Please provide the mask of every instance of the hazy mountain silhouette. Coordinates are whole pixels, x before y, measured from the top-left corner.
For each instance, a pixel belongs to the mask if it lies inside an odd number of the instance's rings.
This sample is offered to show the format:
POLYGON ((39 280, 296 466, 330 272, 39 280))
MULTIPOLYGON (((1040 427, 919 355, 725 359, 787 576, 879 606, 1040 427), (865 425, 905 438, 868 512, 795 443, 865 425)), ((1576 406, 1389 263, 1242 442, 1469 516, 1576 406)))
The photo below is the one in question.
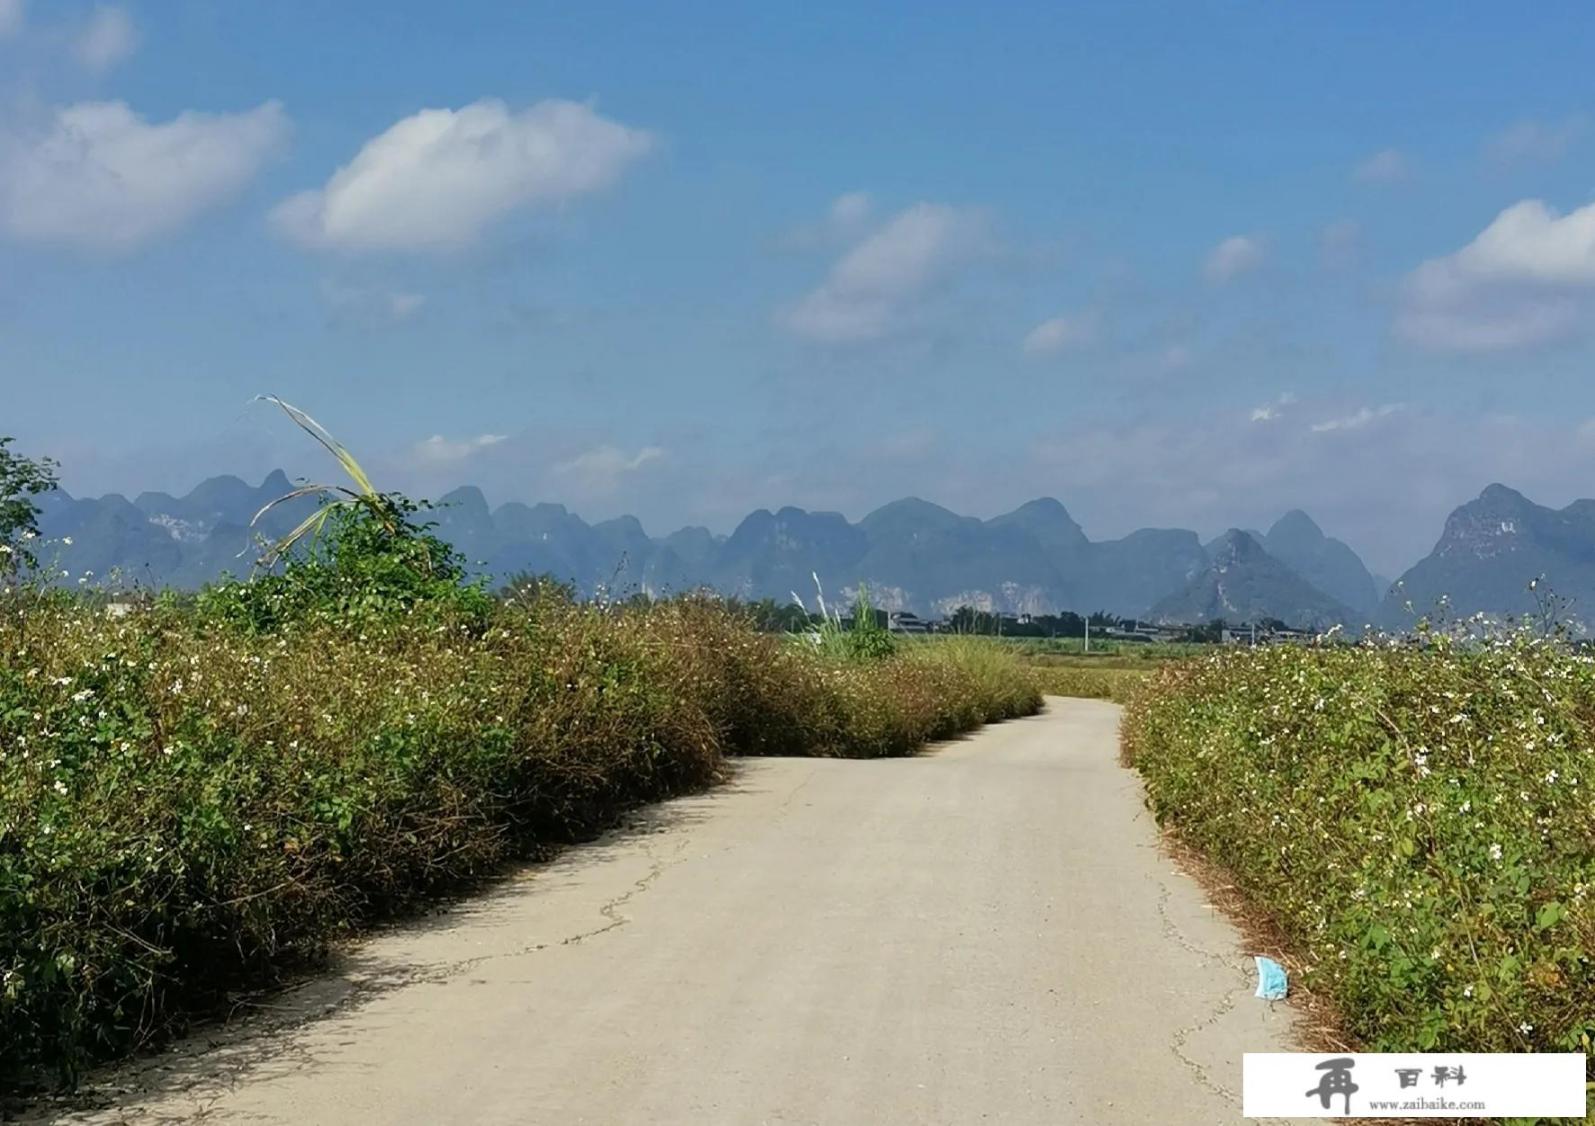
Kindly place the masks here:
MULTIPOLYGON (((547 573, 586 593, 643 591, 654 596, 706 586, 744 599, 810 597, 816 572, 835 599, 845 599, 862 581, 883 607, 940 615, 964 605, 1009 613, 1104 610, 1122 615, 1277 617, 1295 624, 1357 618, 1376 604, 1374 581, 1350 547, 1322 533, 1304 513, 1289 512, 1265 535, 1231 532, 1205 549, 1194 531, 1146 528, 1119 539, 1093 542, 1057 499, 1040 497, 989 521, 962 515, 916 497, 893 501, 853 524, 840 514, 789 507, 752 512, 726 537, 695 527, 652 538, 633 516, 590 524, 558 504, 509 502, 493 508, 479 489, 465 486, 444 496, 427 515, 479 572, 499 581, 519 572, 547 573)), ((145 492, 132 503, 119 495, 80 500, 59 492, 45 499, 41 527, 47 536, 74 538, 59 562, 76 575, 87 569, 102 577, 117 569, 139 585, 195 587, 226 572, 247 574, 257 535, 279 536, 316 503, 310 497, 271 510, 256 530, 248 526, 258 511, 293 487, 279 470, 256 487, 231 476, 208 479, 184 497, 145 492)))

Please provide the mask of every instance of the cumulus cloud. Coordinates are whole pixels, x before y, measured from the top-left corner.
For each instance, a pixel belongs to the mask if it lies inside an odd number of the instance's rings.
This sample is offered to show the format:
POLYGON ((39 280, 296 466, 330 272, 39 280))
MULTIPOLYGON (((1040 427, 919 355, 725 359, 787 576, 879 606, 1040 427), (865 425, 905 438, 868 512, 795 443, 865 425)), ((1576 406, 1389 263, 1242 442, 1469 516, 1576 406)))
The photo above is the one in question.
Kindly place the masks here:
POLYGON ((401 120, 370 140, 320 188, 299 193, 283 202, 272 213, 280 231, 304 246, 352 251, 424 251, 460 248, 476 241, 488 226, 517 210, 562 204, 608 187, 653 146, 652 136, 599 115, 590 105, 549 99, 515 112, 497 99, 483 99, 457 110, 428 108, 401 120))
POLYGON ((122 8, 102 4, 96 8, 87 24, 73 43, 73 53, 84 67, 97 73, 104 72, 131 55, 138 47, 138 35, 130 15, 122 8))
POLYGON ((0 39, 8 38, 17 34, 22 30, 25 20, 24 0, 0 0, 0 39))
POLYGON ((1224 239, 1209 253, 1204 266, 1204 273, 1208 280, 1216 284, 1224 284, 1254 270, 1264 262, 1266 253, 1261 240, 1252 236, 1238 235, 1224 239))
POLYGON ((434 435, 416 444, 412 452, 422 462, 434 466, 461 462, 482 451, 507 440, 507 435, 483 434, 475 437, 455 440, 447 439, 441 435, 434 435))
POLYGON ((164 123, 147 122, 122 102, 86 102, 58 109, 44 126, 0 134, 0 229, 18 240, 60 243, 98 250, 125 251, 174 230, 235 195, 286 142, 291 125, 279 102, 269 102, 241 114, 210 114, 187 111, 164 123))
POLYGON ((1561 216, 1540 200, 1525 200, 1505 209, 1471 243, 1451 255, 1424 262, 1405 281, 1397 327, 1410 341, 1438 351, 1483 352, 1527 347, 1556 341, 1576 332, 1583 320, 1591 291, 1595 291, 1595 203, 1561 216))
POLYGON ((1401 182, 1409 178, 1412 172, 1411 161, 1399 149, 1387 148, 1372 155, 1360 163, 1353 171, 1353 178, 1358 182, 1368 184, 1389 184, 1401 182))
POLYGON ((1499 164, 1516 164, 1534 162, 1550 163, 1561 159, 1582 136, 1587 129, 1588 121, 1580 114, 1555 122, 1525 120, 1517 122, 1486 140, 1484 146, 1485 158, 1499 164))
POLYGON ((787 329, 800 336, 829 344, 879 339, 899 329, 913 314, 918 301, 975 259, 987 246, 987 221, 979 210, 926 202, 906 207, 836 261, 825 280, 782 315, 787 329))
POLYGON ((1031 356, 1048 356, 1090 345, 1096 340, 1099 328, 1099 318, 1094 311, 1062 315, 1040 323, 1027 334, 1022 345, 1024 353, 1031 356))

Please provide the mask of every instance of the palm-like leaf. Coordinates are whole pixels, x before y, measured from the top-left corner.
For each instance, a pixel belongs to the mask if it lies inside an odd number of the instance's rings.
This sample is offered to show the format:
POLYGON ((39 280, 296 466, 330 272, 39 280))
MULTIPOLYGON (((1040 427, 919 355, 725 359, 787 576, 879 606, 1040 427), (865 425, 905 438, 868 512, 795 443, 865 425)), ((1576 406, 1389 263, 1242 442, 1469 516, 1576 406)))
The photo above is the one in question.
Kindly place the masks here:
POLYGON ((397 531, 397 522, 392 507, 375 487, 354 456, 323 427, 305 412, 274 395, 259 395, 253 400, 272 403, 284 411, 294 423, 307 432, 337 460, 357 488, 327 484, 304 484, 267 503, 252 518, 250 526, 254 527, 265 514, 277 506, 307 495, 331 495, 342 494, 342 498, 324 504, 304 519, 290 531, 267 547, 258 561, 260 566, 270 568, 306 537, 318 535, 335 509, 364 504, 383 521, 390 531, 397 531))

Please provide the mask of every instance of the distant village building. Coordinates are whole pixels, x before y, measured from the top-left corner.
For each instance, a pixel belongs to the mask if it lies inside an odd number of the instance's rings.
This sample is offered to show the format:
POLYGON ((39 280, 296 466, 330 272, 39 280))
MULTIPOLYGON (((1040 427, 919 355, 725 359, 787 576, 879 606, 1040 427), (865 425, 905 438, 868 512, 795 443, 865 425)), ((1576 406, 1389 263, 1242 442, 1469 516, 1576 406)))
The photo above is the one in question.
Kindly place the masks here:
POLYGON ((889 616, 888 626, 891 632, 905 634, 924 634, 931 631, 931 625, 911 612, 905 611, 894 611, 889 616))
POLYGON ((1224 644, 1255 645, 1310 642, 1316 635, 1314 631, 1289 627, 1278 628, 1268 627, 1255 627, 1248 624, 1223 628, 1220 641, 1224 644))

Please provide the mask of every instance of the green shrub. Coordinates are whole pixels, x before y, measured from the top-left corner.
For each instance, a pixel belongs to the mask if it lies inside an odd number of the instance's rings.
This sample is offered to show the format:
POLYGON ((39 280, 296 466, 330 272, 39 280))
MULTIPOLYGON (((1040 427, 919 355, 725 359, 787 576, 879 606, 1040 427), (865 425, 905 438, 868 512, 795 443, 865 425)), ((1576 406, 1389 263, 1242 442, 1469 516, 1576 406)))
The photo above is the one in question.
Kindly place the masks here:
POLYGON ((323 507, 317 534, 277 561, 277 567, 243 582, 230 579, 204 587, 196 601, 201 615, 256 634, 308 623, 355 625, 416 613, 482 622, 494 602, 481 583, 466 582, 465 561, 454 549, 413 518, 421 506, 398 494, 386 494, 323 507))
POLYGON ((1276 920, 1298 947, 1311 984, 1337 1001, 1355 1035, 1377 1050, 1588 1050, 1595 1020, 1595 660, 1556 645, 1522 638, 1463 645, 1441 638, 1424 647, 1267 648, 1231 651, 1167 670, 1131 705, 1124 728, 1124 754, 1145 778, 1155 815, 1229 869, 1241 889, 1276 920))

